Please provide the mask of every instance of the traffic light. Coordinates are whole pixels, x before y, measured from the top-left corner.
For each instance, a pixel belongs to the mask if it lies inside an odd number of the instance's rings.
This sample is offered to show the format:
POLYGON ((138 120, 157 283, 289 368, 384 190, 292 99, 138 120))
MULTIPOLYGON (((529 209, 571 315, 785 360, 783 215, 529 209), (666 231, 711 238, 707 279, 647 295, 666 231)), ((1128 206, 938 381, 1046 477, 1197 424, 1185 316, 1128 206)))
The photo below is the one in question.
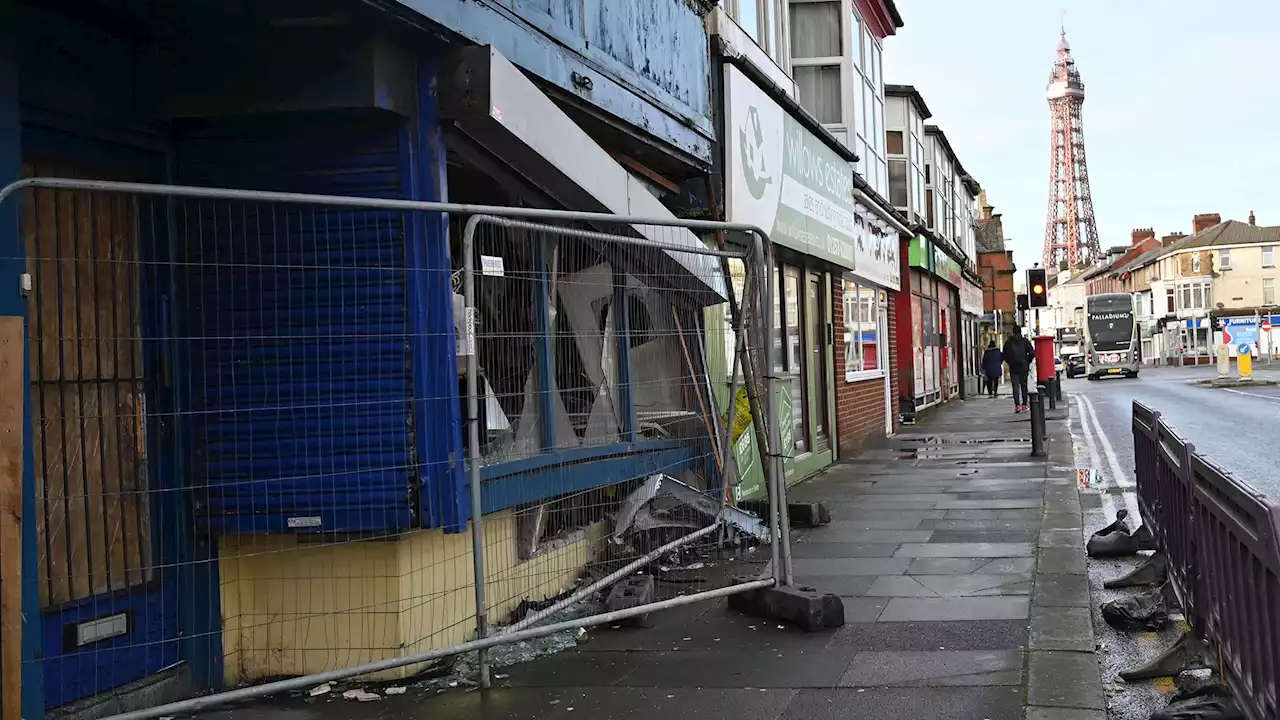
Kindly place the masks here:
POLYGON ((1024 311, 1028 309, 1029 305, 1028 299, 1028 295, 1024 293, 1016 295, 1016 309, 1020 311, 1024 311))
POLYGON ((1034 308, 1047 307, 1047 285, 1046 270, 1042 268, 1032 268, 1027 271, 1027 287, 1029 303, 1029 307, 1034 308))

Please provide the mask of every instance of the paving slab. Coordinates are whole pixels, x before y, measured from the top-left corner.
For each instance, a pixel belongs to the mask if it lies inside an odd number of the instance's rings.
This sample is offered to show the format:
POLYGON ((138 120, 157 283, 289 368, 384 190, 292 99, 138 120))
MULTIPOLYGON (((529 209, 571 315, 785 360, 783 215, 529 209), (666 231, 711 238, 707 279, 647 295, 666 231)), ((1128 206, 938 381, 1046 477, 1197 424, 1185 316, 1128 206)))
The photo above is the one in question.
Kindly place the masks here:
POLYGON ((782 716, 786 720, 879 720, 887 718, 946 720, 1023 720, 1022 688, 1016 687, 962 687, 958 688, 846 688, 831 690, 802 690, 793 697, 782 716))
POLYGON ((839 681, 850 661, 849 657, 842 653, 818 650, 809 652, 759 651, 725 653, 700 651, 647 653, 632 671, 619 680, 619 684, 632 687, 726 687, 793 688, 832 687, 839 681))
POLYGON ((794 574, 794 581, 799 585, 808 585, 830 593, 842 596, 861 596, 871 585, 875 579, 876 575, 820 575, 794 574))
POLYGON ((878 621, 889 602, 889 598, 883 597, 857 596, 841 596, 846 623, 866 623, 878 621))
POLYGON ((1037 507, 1024 509, 955 509, 943 511, 943 519, 954 520, 982 520, 1037 521, 1041 520, 1042 514, 1041 510, 1037 507))
POLYGON ((979 557, 986 558, 1009 557, 1030 557, 1035 550, 1030 542, 1012 543, 984 543, 904 542, 896 553, 897 557, 920 558, 958 558, 979 557))
POLYGON ((1023 652, 1015 650, 1002 651, 895 651, 861 652, 855 656, 838 683, 842 687, 917 686, 1017 686, 1022 683, 1023 652))
POLYGON ((1107 714, 1102 711, 1071 708, 1052 708, 1029 706, 1027 710, 1025 720, 1107 720, 1107 714))
POLYGON ((799 558, 793 560, 793 573, 798 576, 812 576, 816 578, 824 576, 875 575, 904 574, 912 561, 908 558, 893 558, 837 558, 821 559, 799 558))
POLYGON ((902 575, 878 577, 866 592, 867 596, 884 597, 974 597, 1004 595, 1029 595, 1031 591, 1031 574, 989 575, 966 574, 962 575, 902 575))
POLYGON ((895 543, 824 542, 792 542, 792 558, 884 558, 893 557, 896 550, 899 546, 895 543))
POLYGON ((1062 606, 1087 608, 1091 606, 1090 591, 1088 577, 1082 574, 1055 574, 1039 572, 1034 577, 1033 604, 1048 607, 1062 606))
POLYGON ((1023 650, 1029 645, 1029 629, 1026 619, 1006 620, 924 622, 872 622, 850 623, 836 630, 825 648, 831 650, 850 648, 859 651, 897 650, 908 651, 975 650, 1023 650))
POLYGON ((1018 529, 980 530, 973 529, 963 530, 943 530, 935 531, 928 541, 932 543, 1030 543, 1038 539, 1038 530, 1034 528, 1018 529))
POLYGON ((832 515, 832 522, 821 529, 825 532, 840 530, 900 530, 933 529, 922 526, 927 520, 916 517, 883 517, 849 518, 844 514, 828 505, 828 509, 832 515))
POLYGON ((1050 547, 1038 549, 1038 571, 1045 573, 1082 575, 1086 573, 1086 562, 1084 554, 1078 548, 1068 548, 1050 547))
POLYGON ((1037 519, 1016 519, 1012 520, 1004 519, 944 519, 938 520, 929 519, 919 521, 917 528, 941 531, 976 531, 997 532, 1004 531, 1037 530, 1041 529, 1041 521, 1037 519))
MULTIPOLYGON (((669 720, 674 717, 694 717, 715 720, 740 720, 744 718, 772 719, 780 716, 795 696, 796 690, 785 689, 732 688, 632 687, 584 687, 564 689, 554 697, 540 699, 543 708, 530 707, 525 711, 540 711, 542 720, 580 720, 584 718, 626 718, 630 720, 669 720)), ((488 707, 478 704, 472 714, 452 716, 419 713, 424 720, 489 720, 488 707)), ((408 716, 385 715, 385 718, 404 718, 408 716)), ((480 697, 483 693, 470 693, 480 697)))
POLYGON ((939 509, 1038 509, 1042 507, 1042 498, 993 500, 952 499, 939 501, 933 506, 939 509))
POLYGON ((1090 609, 1086 607, 1046 606, 1033 606, 1031 620, 1031 650, 1063 650, 1083 652, 1092 652, 1095 647, 1095 642, 1090 609))
POLYGON ((1082 532, 1077 529, 1046 529, 1039 531, 1037 539, 1038 546, 1042 548, 1055 547, 1075 548, 1081 550, 1085 549, 1085 540, 1082 532))
POLYGON ((815 529, 806 536, 811 542, 876 543, 925 543, 932 537, 932 530, 855 530, 845 523, 834 527, 830 525, 815 529))
POLYGON ((1010 597, 950 598, 892 598, 879 618, 879 622, 913 622, 979 620, 1009 620, 1029 617, 1030 598, 1025 596, 1010 597))
POLYGON ((1100 710, 1106 710, 1099 679, 1098 665, 1092 652, 1031 651, 1028 668, 1028 704, 1037 706, 1078 708, 1100 710))

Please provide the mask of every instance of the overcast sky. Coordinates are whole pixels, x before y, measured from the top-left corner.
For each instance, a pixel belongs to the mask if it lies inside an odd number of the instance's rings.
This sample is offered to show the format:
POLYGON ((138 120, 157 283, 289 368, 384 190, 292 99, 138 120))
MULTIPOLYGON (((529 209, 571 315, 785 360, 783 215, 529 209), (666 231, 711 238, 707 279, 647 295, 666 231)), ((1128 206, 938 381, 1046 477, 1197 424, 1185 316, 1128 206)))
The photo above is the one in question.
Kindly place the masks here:
POLYGON ((1086 88, 1083 119, 1093 201, 1101 247, 1128 243, 1132 228, 1154 226, 1157 235, 1189 231, 1193 214, 1218 211, 1225 219, 1245 220, 1253 209, 1260 225, 1280 225, 1280 41, 1280 0, 966 0, 896 0, 906 26, 885 41, 884 82, 916 86, 969 173, 981 184, 1002 219, 1020 270, 1042 257, 1048 185, 1049 111, 1044 94, 1066 8, 1067 37, 1086 88))

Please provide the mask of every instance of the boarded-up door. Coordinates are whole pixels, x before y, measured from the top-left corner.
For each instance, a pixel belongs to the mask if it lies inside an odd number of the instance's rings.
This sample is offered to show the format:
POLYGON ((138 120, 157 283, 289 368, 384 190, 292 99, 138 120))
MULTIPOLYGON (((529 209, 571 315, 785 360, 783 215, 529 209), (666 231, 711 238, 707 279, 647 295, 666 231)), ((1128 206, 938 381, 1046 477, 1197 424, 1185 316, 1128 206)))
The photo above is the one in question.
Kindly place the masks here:
MULTIPOLYGON (((39 559, 38 574, 42 621, 42 658, 46 707, 54 707, 116 687, 176 663, 176 602, 157 560, 159 544, 152 523, 153 492, 158 488, 148 446, 148 363, 144 354, 143 289, 147 255, 140 244, 142 217, 132 195, 40 189, 24 192, 22 226, 32 287, 28 300, 28 336, 39 559)), ((140 178, 53 160, 28 162, 25 175, 111 179, 140 178)))

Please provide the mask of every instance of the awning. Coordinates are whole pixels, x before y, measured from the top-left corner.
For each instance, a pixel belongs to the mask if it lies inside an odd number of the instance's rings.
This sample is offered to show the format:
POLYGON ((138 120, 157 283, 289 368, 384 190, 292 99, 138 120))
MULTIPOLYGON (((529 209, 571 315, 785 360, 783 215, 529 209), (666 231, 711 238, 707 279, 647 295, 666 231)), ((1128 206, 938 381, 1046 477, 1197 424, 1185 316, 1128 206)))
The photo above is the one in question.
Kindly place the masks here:
MULTIPOLYGON (((441 115, 452 120, 456 131, 566 209, 668 219, 673 216, 648 189, 601 147, 514 65, 490 46, 473 46, 458 51, 446 64, 439 80, 441 115)), ((666 257, 659 267, 644 268, 646 276, 669 278, 675 287, 686 289, 705 303, 723 301, 725 286, 716 257, 666 250, 645 255, 651 258, 666 257)), ((635 225, 636 234, 659 243, 702 249, 706 247, 698 236, 684 228, 635 225)), ((602 230, 617 232, 617 227, 602 230)))

